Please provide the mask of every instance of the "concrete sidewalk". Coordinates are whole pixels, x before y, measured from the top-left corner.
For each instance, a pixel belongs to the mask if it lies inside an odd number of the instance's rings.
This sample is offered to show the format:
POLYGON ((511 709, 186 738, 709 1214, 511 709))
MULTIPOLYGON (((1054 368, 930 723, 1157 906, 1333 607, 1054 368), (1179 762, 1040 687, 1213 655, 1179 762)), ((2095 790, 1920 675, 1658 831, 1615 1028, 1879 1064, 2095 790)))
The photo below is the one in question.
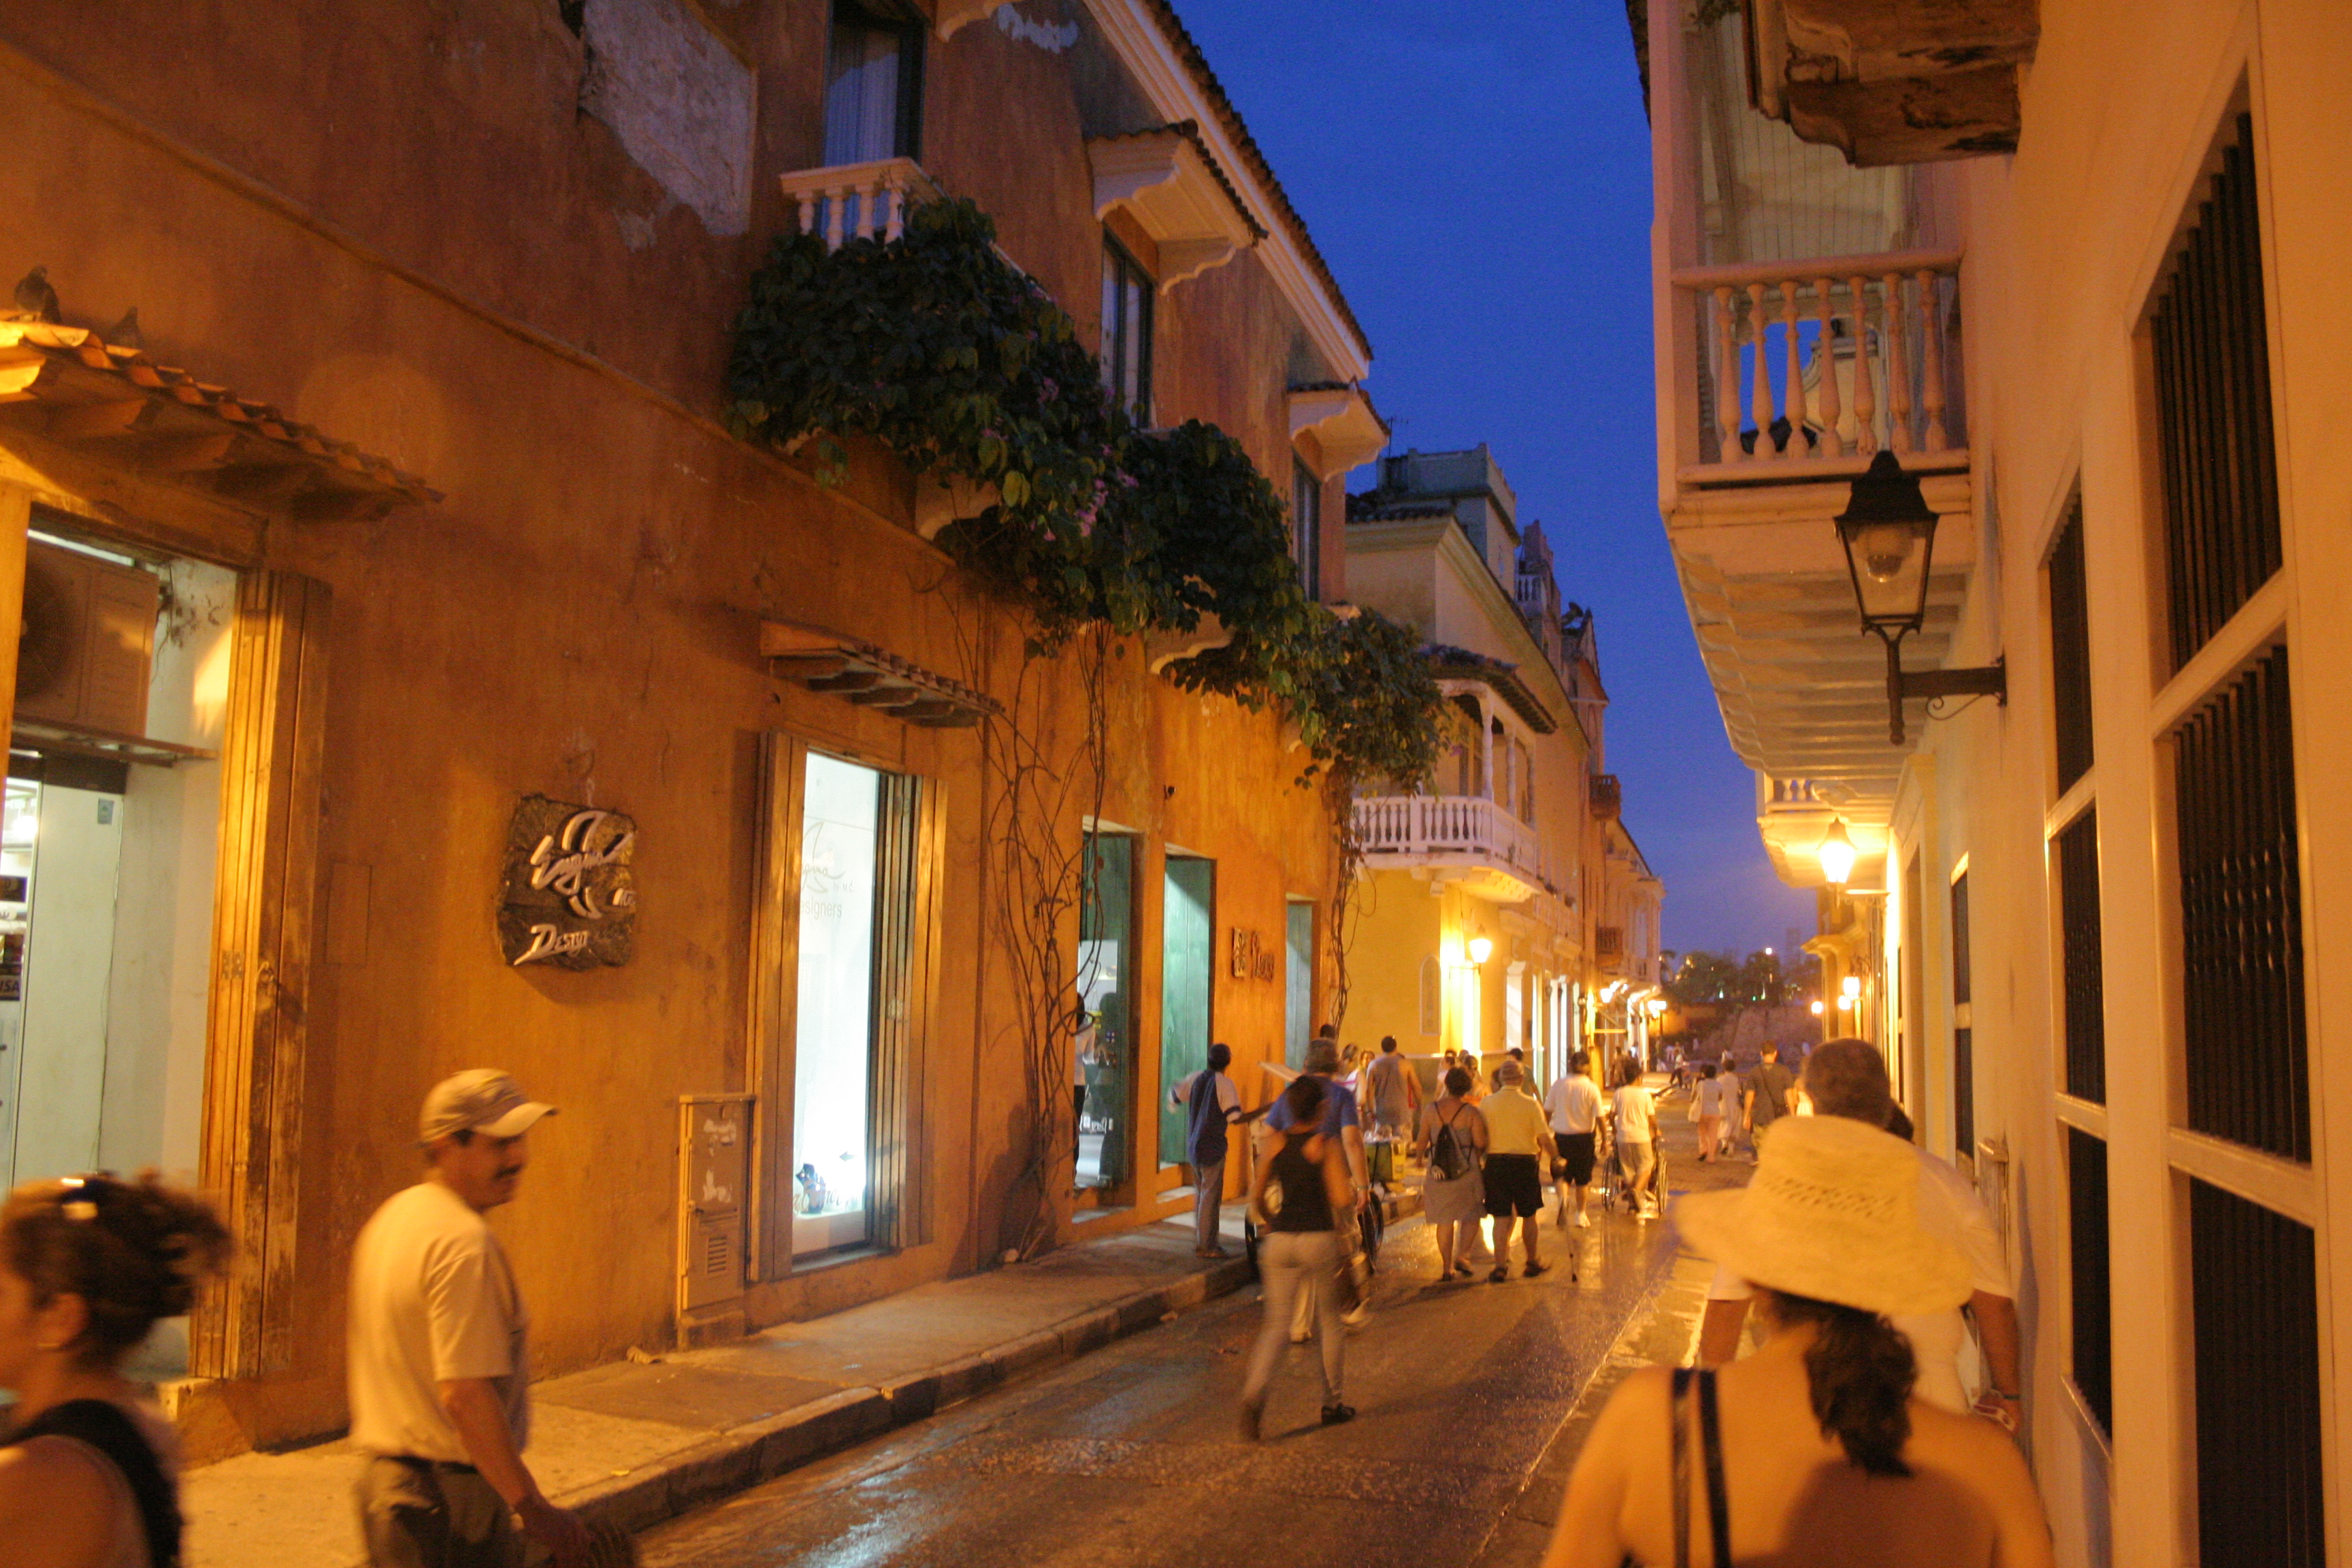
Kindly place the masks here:
MULTIPOLYGON (((731 1345, 607 1365, 535 1384, 530 1466, 553 1500, 634 1531, 1052 1364, 1086 1353, 1248 1283, 1235 1206, 1228 1205, 1230 1259, 1210 1262, 1193 1257, 1190 1217, 1076 1245, 1030 1262, 928 1286, 820 1320, 778 1326, 731 1345)), ((281 1454, 248 1454, 189 1472, 184 1484, 188 1568, 352 1568, 364 1562, 351 1497, 359 1456, 341 1441, 281 1454)))

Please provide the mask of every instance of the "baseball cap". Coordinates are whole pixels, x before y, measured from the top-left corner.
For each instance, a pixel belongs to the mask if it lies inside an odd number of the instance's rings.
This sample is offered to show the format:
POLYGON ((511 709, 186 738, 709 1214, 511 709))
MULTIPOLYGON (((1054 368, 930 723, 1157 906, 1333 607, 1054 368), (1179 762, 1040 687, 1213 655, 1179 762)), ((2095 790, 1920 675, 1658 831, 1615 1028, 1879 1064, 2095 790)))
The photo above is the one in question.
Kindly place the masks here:
POLYGON ((558 1108, 528 1100, 509 1075, 497 1069, 477 1068, 459 1072, 437 1083, 426 1095, 420 1119, 420 1142, 428 1143, 460 1131, 478 1131, 497 1138, 517 1137, 558 1108))

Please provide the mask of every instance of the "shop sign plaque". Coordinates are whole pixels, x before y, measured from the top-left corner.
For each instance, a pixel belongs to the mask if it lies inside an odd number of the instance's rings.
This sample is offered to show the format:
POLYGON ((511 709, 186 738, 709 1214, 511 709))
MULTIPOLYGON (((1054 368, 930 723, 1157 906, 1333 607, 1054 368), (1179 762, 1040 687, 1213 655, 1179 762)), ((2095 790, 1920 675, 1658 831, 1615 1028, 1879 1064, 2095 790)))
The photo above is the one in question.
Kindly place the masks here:
POLYGON ((634 819, 616 812, 560 802, 535 794, 520 800, 510 824, 503 898, 498 919, 501 948, 509 965, 551 964, 574 970, 627 963, 633 953, 636 893, 632 867, 635 832, 634 819))

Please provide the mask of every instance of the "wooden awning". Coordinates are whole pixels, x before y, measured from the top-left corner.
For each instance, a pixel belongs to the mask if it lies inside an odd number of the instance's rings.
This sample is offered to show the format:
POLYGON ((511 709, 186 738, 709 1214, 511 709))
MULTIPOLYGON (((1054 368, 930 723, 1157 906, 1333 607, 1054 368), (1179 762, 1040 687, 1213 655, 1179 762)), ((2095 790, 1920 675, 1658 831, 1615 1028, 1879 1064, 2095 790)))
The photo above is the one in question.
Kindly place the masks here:
POLYGON ((862 640, 805 624, 772 620, 761 622, 760 650, 779 674, 817 692, 836 696, 926 728, 959 728, 977 725, 983 717, 1002 711, 995 700, 960 682, 925 669, 862 640))
POLYGON ((182 369, 158 364, 139 350, 106 342, 89 330, 37 321, 0 321, 0 424, 75 449, 105 457, 233 502, 309 520, 380 517, 400 505, 439 500, 441 493, 387 461, 286 416, 273 405, 247 399, 182 369))

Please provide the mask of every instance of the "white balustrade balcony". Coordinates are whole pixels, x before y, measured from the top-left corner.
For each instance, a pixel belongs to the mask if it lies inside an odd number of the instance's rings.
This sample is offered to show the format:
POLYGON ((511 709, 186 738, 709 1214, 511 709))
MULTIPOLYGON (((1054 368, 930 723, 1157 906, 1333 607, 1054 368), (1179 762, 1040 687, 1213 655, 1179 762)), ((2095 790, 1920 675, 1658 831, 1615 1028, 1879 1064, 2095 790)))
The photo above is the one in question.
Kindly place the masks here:
POLYGON ((1700 482, 1816 479, 1860 471, 1883 448, 1904 458, 1906 469, 1965 468, 1967 437, 1958 339, 1958 251, 1908 251, 1785 262, 1685 268, 1671 274, 1689 352, 1677 374, 1683 479, 1700 482))
POLYGON ((914 202, 941 198, 943 192, 912 158, 896 158, 799 171, 782 175, 779 182, 786 200, 794 205, 800 232, 821 235, 829 249, 836 249, 849 238, 895 240, 901 236, 907 210, 914 202))
POLYGON ((1538 832, 1495 802, 1481 796, 1419 795, 1360 797, 1354 804, 1354 822, 1368 868, 1428 870, 1448 879, 1466 882, 1475 893, 1499 902, 1520 903, 1559 889, 1538 832))

